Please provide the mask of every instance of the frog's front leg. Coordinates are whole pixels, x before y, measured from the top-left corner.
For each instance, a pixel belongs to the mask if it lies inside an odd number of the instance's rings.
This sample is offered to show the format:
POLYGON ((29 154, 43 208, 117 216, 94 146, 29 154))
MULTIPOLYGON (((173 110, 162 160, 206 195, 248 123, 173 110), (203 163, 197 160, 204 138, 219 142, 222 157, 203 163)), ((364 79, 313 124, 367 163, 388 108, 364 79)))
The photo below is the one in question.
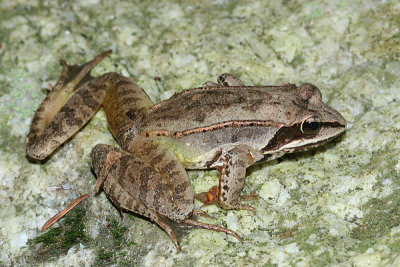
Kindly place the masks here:
POLYGON ((156 223, 170 236, 178 249, 181 236, 196 228, 203 228, 228 233, 241 240, 239 236, 231 230, 218 226, 198 222, 194 219, 193 210, 194 206, 193 191, 185 169, 170 149, 148 138, 138 137, 131 148, 134 154, 129 153, 123 150, 107 145, 97 144, 91 154, 93 169, 98 178, 96 190, 102 185, 106 194, 120 210, 127 210, 144 216, 156 223))
POLYGON ((207 194, 202 193, 196 196, 196 198, 200 198, 206 204, 214 203, 225 209, 246 209, 254 212, 254 208, 240 202, 246 198, 246 196, 240 196, 240 193, 243 186, 246 172, 246 168, 261 159, 263 156, 260 152, 247 145, 242 144, 234 147, 220 156, 220 158, 212 167, 216 168, 220 173, 220 177, 218 189, 214 192, 216 187, 211 188, 207 194), (209 195, 213 195, 216 194, 216 198, 208 199, 209 195))

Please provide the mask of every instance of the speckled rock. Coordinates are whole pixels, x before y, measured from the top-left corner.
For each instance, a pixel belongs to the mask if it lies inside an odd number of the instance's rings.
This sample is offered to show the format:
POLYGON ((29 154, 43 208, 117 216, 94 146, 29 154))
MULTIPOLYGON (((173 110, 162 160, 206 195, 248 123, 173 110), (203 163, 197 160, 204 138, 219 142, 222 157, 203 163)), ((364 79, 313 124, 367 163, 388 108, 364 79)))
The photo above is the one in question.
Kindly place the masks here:
MULTIPOLYGON (((322 266, 338 264, 342 266, 400 266, 400 45, 400 3, 393 1, 183 1, 102 1, 94 0, 76 1, 0 0, 0 266, 66 266, 124 265, 151 266, 322 266), (341 138, 314 151, 290 155, 278 160, 249 168, 243 193, 255 192, 260 196, 257 201, 248 202, 257 209, 256 215, 246 211, 225 211, 213 206, 202 208, 212 216, 203 221, 226 226, 238 232, 244 238, 243 243, 225 234, 201 230, 193 231, 182 240, 182 252, 177 251, 168 236, 158 227, 147 220, 131 215, 120 219, 117 210, 103 194, 94 196, 95 178, 89 167, 89 153, 96 143, 115 144, 107 128, 104 114, 101 110, 87 126, 43 164, 29 162, 25 156, 25 139, 33 113, 45 95, 45 88, 56 81, 61 69, 57 62, 62 58, 71 63, 82 63, 110 47, 115 52, 95 69, 94 74, 116 71, 136 81, 155 102, 169 97, 175 92, 213 80, 221 73, 230 72, 238 76, 247 84, 274 84, 312 82, 320 88, 325 101, 342 113, 348 122, 347 132, 341 138), (83 218, 84 236, 75 239, 67 249, 61 245, 66 236, 59 236, 48 246, 34 243, 44 222, 80 195, 89 192, 91 196, 79 205, 86 212, 83 218)), ((202 192, 218 182, 218 171, 190 171, 190 176, 195 192, 202 192)), ((66 218, 52 227, 64 230, 68 227, 66 218)))

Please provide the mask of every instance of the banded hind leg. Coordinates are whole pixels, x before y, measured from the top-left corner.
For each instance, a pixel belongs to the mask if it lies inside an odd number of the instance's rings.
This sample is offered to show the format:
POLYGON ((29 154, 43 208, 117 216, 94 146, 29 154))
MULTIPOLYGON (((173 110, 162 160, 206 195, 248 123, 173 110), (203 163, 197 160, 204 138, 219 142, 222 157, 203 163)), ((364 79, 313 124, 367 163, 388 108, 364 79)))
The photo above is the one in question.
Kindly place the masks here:
POLYGON ((53 153, 59 146, 65 142, 81 129, 94 115, 103 104, 107 116, 108 123, 112 133, 119 144, 123 146, 124 142, 123 138, 126 130, 134 126, 135 122, 135 118, 139 118, 141 113, 153 104, 143 90, 127 78, 117 73, 107 73, 95 78, 90 76, 90 70, 112 51, 106 51, 92 60, 82 65, 67 65, 65 61, 60 61, 63 65, 62 72, 56 84, 46 97, 38 108, 34 115, 26 141, 26 153, 29 158, 39 160, 43 160, 53 153))
POLYGON ((181 235, 194 228, 203 228, 228 233, 240 239, 238 235, 231 230, 218 226, 197 222, 193 216, 193 193, 186 172, 172 151, 151 139, 138 139, 135 123, 152 104, 149 98, 142 89, 124 77, 116 73, 108 73, 95 78, 90 76, 90 70, 110 52, 105 52, 91 61, 81 66, 70 66, 63 62, 63 71, 55 87, 48 95, 36 112, 27 139, 27 156, 34 159, 44 160, 62 144, 82 128, 93 116, 101 105, 105 110, 111 132, 120 145, 125 149, 129 149, 134 155, 119 149, 104 145, 97 145, 92 152, 92 164, 98 178, 96 190, 102 185, 110 199, 118 206, 120 210, 125 209, 144 215, 154 221, 167 232, 178 248, 181 235), (119 166, 132 174, 121 175, 119 166))
POLYGON ((148 138, 138 138, 132 148, 133 154, 111 146, 99 144, 95 146, 91 154, 92 162, 92 167, 98 178, 96 186, 96 191, 102 186, 106 194, 121 212, 127 210, 145 216, 158 225, 167 233, 179 250, 181 237, 194 229, 201 228, 222 232, 232 235, 240 240, 239 236, 233 231, 220 226, 198 222, 194 214, 193 191, 184 168, 170 149, 148 138))
POLYGON ((103 83, 115 74, 109 73, 96 78, 90 76, 90 70, 112 51, 106 51, 92 60, 82 65, 67 65, 65 61, 61 61, 63 67, 62 72, 56 84, 48 94, 36 111, 33 118, 26 141, 26 153, 29 158, 39 160, 43 160, 51 154, 62 144, 77 132, 91 119, 98 109, 103 101, 106 92, 103 83))

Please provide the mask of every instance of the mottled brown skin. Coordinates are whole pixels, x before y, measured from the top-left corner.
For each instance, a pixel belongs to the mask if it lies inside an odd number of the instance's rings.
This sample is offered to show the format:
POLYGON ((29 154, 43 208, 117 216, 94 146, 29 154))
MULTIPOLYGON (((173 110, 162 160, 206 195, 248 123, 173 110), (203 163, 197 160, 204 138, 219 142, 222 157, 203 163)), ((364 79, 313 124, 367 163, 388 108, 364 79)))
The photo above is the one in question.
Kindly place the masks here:
POLYGON ((246 197, 239 196, 244 183, 246 168, 254 163, 279 157, 286 153, 304 150, 320 145, 332 139, 344 131, 346 122, 339 113, 322 102, 320 91, 310 83, 297 87, 291 84, 280 86, 245 86, 239 79, 228 74, 219 75, 218 83, 207 82, 204 87, 186 90, 154 105, 143 90, 127 78, 115 73, 108 73, 95 78, 89 75, 90 70, 111 51, 107 51, 82 66, 68 66, 63 61, 63 71, 56 85, 36 111, 27 139, 27 157, 34 159, 43 160, 87 123, 101 106, 105 110, 110 130, 122 149, 100 144, 96 145, 91 153, 92 167, 97 176, 96 191, 102 186, 106 194, 120 210, 129 210, 149 218, 166 231, 179 249, 180 236, 194 228, 203 228, 227 233, 241 239, 236 233, 226 228, 197 222, 194 218, 194 194, 185 169, 200 168, 215 168, 221 173, 218 190, 212 189, 216 198, 210 201, 225 209, 255 209, 240 202, 246 197))

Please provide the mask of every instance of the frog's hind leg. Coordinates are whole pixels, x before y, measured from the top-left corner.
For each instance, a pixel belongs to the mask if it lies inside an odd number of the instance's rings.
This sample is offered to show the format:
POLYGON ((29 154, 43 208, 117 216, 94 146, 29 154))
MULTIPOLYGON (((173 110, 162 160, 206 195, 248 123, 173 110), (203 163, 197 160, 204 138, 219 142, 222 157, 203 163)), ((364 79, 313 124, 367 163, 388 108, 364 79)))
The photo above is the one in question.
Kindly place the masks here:
POLYGON ((196 221, 193 214, 193 192, 186 172, 180 163, 176 161, 173 152, 162 145, 156 143, 149 139, 140 139, 135 142, 135 155, 115 147, 99 144, 94 147, 91 154, 92 162, 92 167, 98 178, 96 185, 96 192, 102 184, 105 193, 120 210, 127 210, 147 217, 161 227, 170 237, 178 249, 181 237, 191 230, 198 228, 203 228, 228 233, 240 239, 238 235, 230 230, 219 226, 201 223, 196 221), (149 153, 144 154, 145 150, 149 153))
POLYGON ((118 75, 109 80, 107 91, 102 106, 107 117, 108 126, 112 134, 120 146, 125 150, 129 144, 131 137, 135 137, 138 133, 137 127, 140 123, 140 120, 144 117, 149 107, 153 106, 153 103, 143 89, 127 78, 120 75, 118 75))
POLYGON ((162 217, 162 220, 166 223, 173 229, 177 236, 181 238, 183 236, 187 234, 191 231, 197 229, 205 229, 214 231, 218 232, 222 232, 233 236, 239 240, 240 241, 242 240, 240 236, 235 232, 234 231, 227 228, 212 224, 203 223, 198 221, 197 219, 197 215, 193 214, 192 215, 189 219, 187 219, 182 222, 175 222, 165 217, 162 217))
POLYGON ((107 182, 104 185, 104 189, 111 200, 118 208, 134 212, 148 218, 164 230, 171 239, 178 250, 180 250, 180 243, 183 236, 196 229, 206 229, 225 233, 233 236, 241 241, 240 236, 232 230, 216 225, 198 222, 196 219, 196 215, 192 215, 189 219, 187 219, 182 222, 175 222, 153 210, 150 209, 134 196, 128 193, 125 189, 121 187, 121 184, 115 184, 107 182), (111 195, 118 195, 118 199, 115 197, 111 197, 111 195))
POLYGON ((153 168, 134 155, 115 147, 98 143, 93 149, 91 154, 92 162, 92 167, 97 176, 96 191, 102 186, 105 193, 120 211, 125 210, 133 212, 146 217, 160 226, 170 237, 179 250, 180 239, 172 228, 168 223, 169 219, 162 219, 166 217, 160 214, 160 212, 165 212, 164 209, 171 210, 174 203, 166 180, 153 168), (158 212, 157 207, 160 209, 158 212))
POLYGON ((34 159, 43 160, 53 152, 58 147, 85 125, 96 112, 102 103, 105 93, 105 89, 103 84, 109 74, 96 78, 90 76, 90 70, 112 51, 106 51, 92 60, 82 65, 67 65, 65 61, 61 61, 63 67, 62 72, 56 84, 50 91, 37 110, 34 115, 26 141, 26 153, 29 158, 34 159))

